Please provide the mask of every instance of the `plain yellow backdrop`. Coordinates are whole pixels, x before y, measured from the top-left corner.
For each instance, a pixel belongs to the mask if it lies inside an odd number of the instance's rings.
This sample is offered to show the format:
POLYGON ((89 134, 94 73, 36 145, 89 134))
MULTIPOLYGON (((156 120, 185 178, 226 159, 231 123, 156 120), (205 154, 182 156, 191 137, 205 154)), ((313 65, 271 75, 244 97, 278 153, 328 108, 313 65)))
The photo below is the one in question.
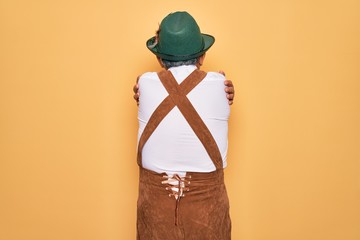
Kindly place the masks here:
POLYGON ((46 1, 0 0, 0 240, 135 240, 135 229, 138 170, 136 163, 137 107, 132 97, 132 87, 137 76, 144 71, 159 71, 155 58, 145 47, 145 41, 154 34, 162 18, 172 11, 186 10, 196 18, 203 32, 214 35, 217 41, 207 54, 204 69, 213 71, 224 70, 236 87, 235 103, 231 108, 228 166, 226 170, 226 181, 230 198, 234 240, 360 240, 360 2, 356 0, 261 0, 247 1, 163 0, 141 1, 101 0, 46 1))

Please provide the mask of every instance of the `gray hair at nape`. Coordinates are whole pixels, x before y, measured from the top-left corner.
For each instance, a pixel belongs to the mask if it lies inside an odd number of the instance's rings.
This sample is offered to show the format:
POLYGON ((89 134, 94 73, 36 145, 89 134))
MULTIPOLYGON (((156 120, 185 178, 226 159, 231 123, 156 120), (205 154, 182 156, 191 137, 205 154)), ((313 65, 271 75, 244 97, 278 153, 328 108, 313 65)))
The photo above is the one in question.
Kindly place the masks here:
POLYGON ((196 58, 192 59, 183 61, 170 61, 162 59, 161 60, 163 64, 163 66, 167 69, 172 67, 176 67, 186 65, 196 65, 198 62, 198 58, 196 58))

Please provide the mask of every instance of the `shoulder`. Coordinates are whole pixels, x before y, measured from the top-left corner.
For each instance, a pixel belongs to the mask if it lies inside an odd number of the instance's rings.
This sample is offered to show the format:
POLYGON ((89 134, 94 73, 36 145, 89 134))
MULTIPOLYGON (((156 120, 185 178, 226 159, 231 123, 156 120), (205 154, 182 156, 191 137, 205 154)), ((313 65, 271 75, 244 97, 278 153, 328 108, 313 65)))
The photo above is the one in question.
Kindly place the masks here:
POLYGON ((153 82, 159 80, 157 72, 146 72, 138 76, 137 81, 141 86, 141 83, 148 82, 153 82))
POLYGON ((139 76, 138 78, 139 80, 144 79, 157 79, 158 77, 157 72, 146 72, 140 75, 139 76))
POLYGON ((223 82, 226 79, 224 75, 218 72, 207 72, 206 79, 209 81, 219 81, 223 82))
POLYGON ((162 90, 163 88, 163 86, 161 82, 159 77, 158 72, 146 72, 139 76, 138 83, 140 93, 141 91, 140 97, 142 94, 143 96, 145 92, 151 92, 156 93, 162 90))

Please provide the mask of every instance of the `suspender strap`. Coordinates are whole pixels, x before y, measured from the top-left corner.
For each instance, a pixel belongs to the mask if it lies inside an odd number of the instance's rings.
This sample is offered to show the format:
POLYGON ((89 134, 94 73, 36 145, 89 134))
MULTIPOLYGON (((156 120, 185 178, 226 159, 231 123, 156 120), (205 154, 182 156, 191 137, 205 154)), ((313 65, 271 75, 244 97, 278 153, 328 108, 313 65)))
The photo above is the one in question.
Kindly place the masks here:
POLYGON ((223 165, 222 158, 218 147, 214 139, 209 130, 189 100, 186 96, 191 90, 205 78, 206 74, 204 71, 195 70, 179 85, 170 71, 161 71, 158 75, 162 83, 169 94, 156 109, 150 118, 140 138, 138 146, 138 165, 142 165, 141 155, 142 149, 148 139, 156 128, 169 112, 170 112, 176 105, 195 133, 206 150, 209 156, 217 169, 222 169, 223 165))

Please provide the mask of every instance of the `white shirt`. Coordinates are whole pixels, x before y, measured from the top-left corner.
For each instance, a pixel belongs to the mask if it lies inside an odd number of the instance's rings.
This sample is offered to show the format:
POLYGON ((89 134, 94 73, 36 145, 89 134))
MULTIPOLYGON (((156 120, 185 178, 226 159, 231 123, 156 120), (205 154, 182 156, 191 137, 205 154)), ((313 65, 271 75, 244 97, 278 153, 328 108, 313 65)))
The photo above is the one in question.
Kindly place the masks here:
MULTIPOLYGON (((142 164, 144 168, 160 173, 166 172, 169 175, 176 173, 183 176, 187 172, 209 172, 217 170, 202 144, 193 131, 177 107, 175 106, 163 120, 155 130, 143 147, 142 156, 142 164)), ((224 88, 224 82, 225 78, 222 74, 214 72, 208 72, 206 77, 187 95, 188 98, 212 134, 219 148, 223 161, 223 167, 227 166, 228 132, 228 121, 230 113, 230 109, 224 88)), ((142 75, 139 79, 139 89, 140 95, 138 113, 139 128, 138 135, 138 141, 149 119, 156 108, 168 95, 166 90, 160 81, 156 72, 149 72, 142 75)), ((192 72, 196 69, 196 66, 186 66, 174 67, 169 69, 179 84, 192 72)))

